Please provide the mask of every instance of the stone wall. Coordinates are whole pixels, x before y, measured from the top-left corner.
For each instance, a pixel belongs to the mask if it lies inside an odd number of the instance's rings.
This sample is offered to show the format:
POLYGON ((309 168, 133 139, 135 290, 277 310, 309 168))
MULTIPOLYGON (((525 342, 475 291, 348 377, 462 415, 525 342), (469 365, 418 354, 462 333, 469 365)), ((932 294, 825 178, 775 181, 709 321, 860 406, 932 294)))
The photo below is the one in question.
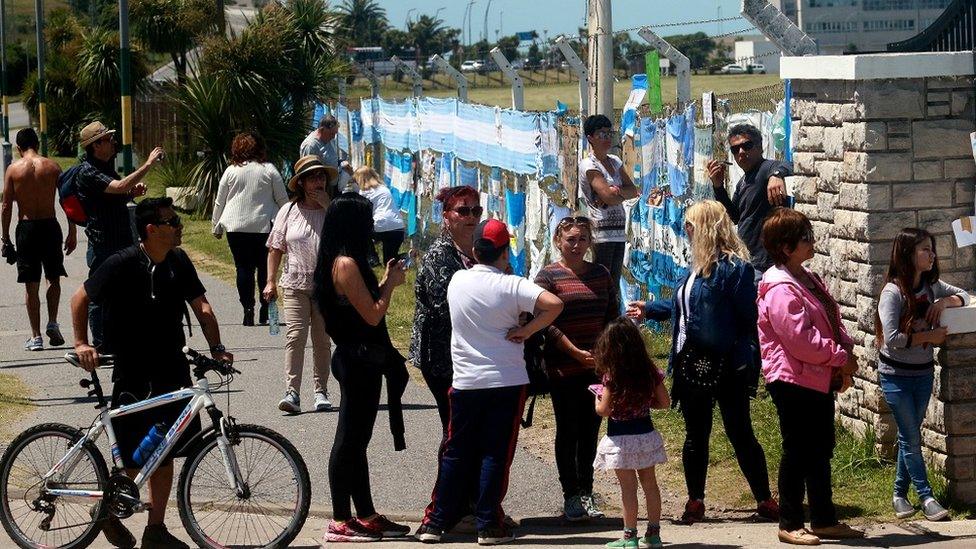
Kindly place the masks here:
MULTIPOLYGON (((930 76, 914 78, 793 78, 793 126, 795 134, 794 176, 790 182, 799 210, 811 217, 816 235, 815 257, 810 267, 822 275, 841 307, 844 323, 857 343, 855 351, 861 366, 852 389, 837 398, 840 421, 858 434, 873 433, 882 452, 892 453, 897 431, 878 384, 874 321, 878 294, 888 262, 892 237, 903 227, 924 227, 935 235, 943 280, 971 290, 976 286, 974 247, 956 249, 950 224, 953 219, 973 213, 976 170, 968 135, 976 128, 976 98, 971 70, 962 76, 930 76)), ((939 354, 934 393, 923 428, 924 449, 931 463, 945 472, 953 496, 964 502, 976 501, 976 334, 953 335, 939 354)))

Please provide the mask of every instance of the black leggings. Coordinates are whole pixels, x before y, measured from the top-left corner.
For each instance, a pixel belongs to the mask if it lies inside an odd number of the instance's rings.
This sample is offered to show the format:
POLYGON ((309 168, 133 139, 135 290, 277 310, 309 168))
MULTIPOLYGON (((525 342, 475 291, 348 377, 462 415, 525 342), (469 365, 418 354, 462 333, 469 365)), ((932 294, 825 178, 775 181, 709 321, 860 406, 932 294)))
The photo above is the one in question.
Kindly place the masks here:
POLYGON ((791 531, 804 527, 803 499, 806 492, 810 512, 811 526, 815 528, 829 527, 837 524, 836 511, 832 498, 831 473, 831 461, 835 444, 834 398, 832 393, 824 393, 789 383, 777 381, 766 386, 777 409, 781 429, 783 450, 780 466, 778 485, 780 500, 780 528, 791 531))
POLYGON ((704 499, 709 456, 709 442, 712 426, 714 403, 718 402, 725 431, 734 449, 739 466, 743 473, 757 502, 765 501, 771 497, 766 459, 763 450, 755 436, 752 426, 747 388, 741 383, 721 382, 716 396, 691 393, 681 398, 680 405, 686 428, 682 459, 689 499, 704 499))
POLYGON ((584 374, 565 378, 552 378, 550 391, 555 419, 555 459, 564 498, 580 495, 591 495, 593 490, 593 462, 596 455, 599 428, 602 418, 595 413, 593 395, 588 389, 589 385, 599 382, 594 374, 584 374))
POLYGON ((382 383, 382 377, 377 369, 351 358, 352 354, 346 345, 338 345, 333 353, 331 365, 333 375, 339 383, 341 393, 335 438, 329 461, 328 475, 335 521, 352 519, 350 499, 354 503, 358 517, 367 517, 375 513, 370 488, 367 448, 371 438, 379 406, 382 383))
POLYGON ((382 244, 383 258, 383 265, 387 264, 390 260, 396 257, 399 253, 402 244, 404 240, 405 234, 403 229, 374 233, 373 237, 374 241, 382 244))
MULTIPOLYGON (((268 251, 266 245, 268 234, 260 233, 227 232, 227 240, 236 266, 236 285, 238 290, 240 302, 245 309, 253 309, 255 305, 255 284, 256 281, 259 295, 266 282, 267 274, 267 261, 268 251)), ((263 297, 259 297, 261 305, 265 305, 263 297)))

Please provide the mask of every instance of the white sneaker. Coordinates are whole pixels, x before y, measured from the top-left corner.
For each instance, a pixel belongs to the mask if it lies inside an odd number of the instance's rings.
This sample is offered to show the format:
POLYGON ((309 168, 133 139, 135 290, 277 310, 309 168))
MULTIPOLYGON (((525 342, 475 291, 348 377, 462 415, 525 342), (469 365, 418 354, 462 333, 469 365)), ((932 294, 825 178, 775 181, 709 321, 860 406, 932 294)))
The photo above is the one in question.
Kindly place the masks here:
POLYGON ((44 349, 42 336, 38 336, 36 337, 32 337, 27 339, 25 343, 24 349, 27 351, 40 351, 44 349))
POLYGON ((330 411, 332 409, 332 405, 328 398, 327 394, 323 392, 315 392, 314 399, 314 408, 316 412, 326 411, 330 411))
POLYGON ((301 410, 299 395, 293 391, 289 389, 281 400, 278 405, 279 410, 289 413, 299 413, 301 410))
POLYGON ((46 329, 46 334, 49 339, 49 344, 54 347, 63 345, 65 342, 64 338, 61 333, 59 325, 57 322, 48 322, 46 329))

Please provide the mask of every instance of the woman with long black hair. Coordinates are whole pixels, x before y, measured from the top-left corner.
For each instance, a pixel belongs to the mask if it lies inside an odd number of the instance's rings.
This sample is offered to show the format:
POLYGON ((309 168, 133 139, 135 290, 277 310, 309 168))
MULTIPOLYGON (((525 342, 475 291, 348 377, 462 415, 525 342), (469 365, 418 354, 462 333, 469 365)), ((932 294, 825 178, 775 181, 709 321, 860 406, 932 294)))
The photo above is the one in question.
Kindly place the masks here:
POLYGON ((383 538, 405 536, 410 528, 392 522, 375 511, 370 491, 367 450, 377 414, 384 372, 396 367, 405 373, 404 360, 391 343, 385 322, 385 317, 395 288, 405 282, 405 266, 397 260, 388 261, 383 279, 378 281, 368 262, 368 249, 372 245, 373 221, 371 202, 357 193, 347 192, 336 198, 326 212, 322 233, 330 236, 322 240, 315 275, 316 285, 315 298, 326 320, 328 331, 336 345, 332 358, 332 372, 340 387, 338 423, 329 462, 329 482, 334 516, 325 535, 325 542, 358 541, 376 541, 383 538), (350 501, 355 504, 357 516, 353 518, 350 501))

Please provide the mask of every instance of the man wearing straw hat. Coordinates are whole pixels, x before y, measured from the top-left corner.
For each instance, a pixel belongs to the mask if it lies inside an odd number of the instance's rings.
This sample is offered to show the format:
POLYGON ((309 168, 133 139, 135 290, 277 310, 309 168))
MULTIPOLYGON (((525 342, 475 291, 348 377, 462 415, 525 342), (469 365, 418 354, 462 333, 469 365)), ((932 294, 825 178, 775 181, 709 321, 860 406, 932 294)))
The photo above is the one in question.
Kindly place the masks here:
MULTIPOLYGON (((117 173, 114 167, 114 160, 117 153, 114 136, 116 130, 108 128, 99 121, 94 121, 83 128, 80 133, 80 145, 85 151, 85 156, 79 166, 76 183, 88 220, 85 230, 88 240, 87 262, 90 276, 110 255, 135 244, 128 206, 129 201, 146 193, 146 186, 141 182, 152 166, 163 158, 164 152, 161 147, 154 148, 143 165, 124 178, 117 173)), ((93 343, 97 346, 102 342, 102 321, 100 307, 92 307, 89 312, 93 343)))

